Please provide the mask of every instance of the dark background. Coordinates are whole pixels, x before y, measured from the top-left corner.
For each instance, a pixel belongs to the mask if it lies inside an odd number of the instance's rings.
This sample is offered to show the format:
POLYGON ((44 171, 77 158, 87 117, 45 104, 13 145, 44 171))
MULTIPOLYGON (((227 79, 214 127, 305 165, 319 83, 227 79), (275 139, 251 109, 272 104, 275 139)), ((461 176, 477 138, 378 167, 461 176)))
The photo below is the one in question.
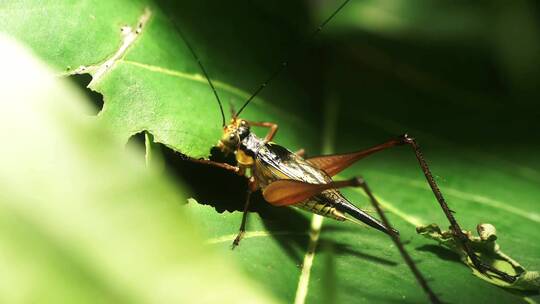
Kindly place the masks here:
MULTIPOLYGON (((458 143, 485 149, 512 147, 517 152, 527 154, 536 143, 540 113, 538 109, 540 62, 540 31, 539 6, 537 1, 387 1, 357 1, 353 0, 313 39, 309 38, 317 25, 339 5, 342 1, 238 1, 233 4, 220 1, 191 1, 187 3, 175 3, 174 10, 166 0, 161 5, 178 26, 186 28, 194 46, 199 49, 212 77, 218 79, 234 74, 236 84, 250 93, 276 69, 284 58, 290 58, 290 66, 261 93, 262 98, 317 121, 325 110, 321 103, 330 95, 349 111, 340 111, 339 120, 356 122, 344 125, 340 132, 351 132, 359 136, 373 125, 385 125, 387 120, 411 130, 429 130, 430 134, 458 143), (289 91, 291 81, 296 88, 289 91)), ((510 158, 518 157, 511 152, 510 158)))

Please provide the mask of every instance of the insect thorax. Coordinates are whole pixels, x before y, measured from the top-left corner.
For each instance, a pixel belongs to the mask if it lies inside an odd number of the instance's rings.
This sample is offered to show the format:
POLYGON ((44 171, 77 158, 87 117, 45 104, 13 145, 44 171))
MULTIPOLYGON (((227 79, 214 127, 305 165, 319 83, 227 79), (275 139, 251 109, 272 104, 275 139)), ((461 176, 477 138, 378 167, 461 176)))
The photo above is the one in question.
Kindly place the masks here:
POLYGON ((238 163, 242 165, 249 166, 253 165, 254 159, 258 153, 259 150, 265 143, 263 139, 259 138, 253 133, 250 132, 247 136, 243 138, 241 142, 238 150, 236 153, 236 158, 238 163))

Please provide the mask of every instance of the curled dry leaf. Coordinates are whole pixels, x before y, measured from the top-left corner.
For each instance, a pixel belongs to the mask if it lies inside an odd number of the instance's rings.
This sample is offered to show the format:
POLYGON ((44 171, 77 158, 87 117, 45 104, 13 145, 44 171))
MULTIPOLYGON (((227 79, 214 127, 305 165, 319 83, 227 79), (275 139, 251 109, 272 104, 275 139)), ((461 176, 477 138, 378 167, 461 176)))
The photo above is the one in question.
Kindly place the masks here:
POLYGON ((491 224, 486 223, 477 225, 477 230, 478 236, 474 236, 471 231, 463 231, 467 236, 473 250, 484 262, 497 269, 505 272, 511 275, 517 275, 517 279, 514 283, 510 284, 493 276, 489 276, 478 271, 466 253, 458 243, 453 233, 449 230, 442 231, 438 225, 433 224, 417 227, 417 232, 427 238, 435 240, 441 244, 459 255, 461 259, 467 266, 471 268, 474 274, 482 279, 498 286, 515 289, 529 291, 535 291, 540 290, 540 273, 537 271, 528 271, 515 260, 503 252, 497 242, 496 228, 491 224))

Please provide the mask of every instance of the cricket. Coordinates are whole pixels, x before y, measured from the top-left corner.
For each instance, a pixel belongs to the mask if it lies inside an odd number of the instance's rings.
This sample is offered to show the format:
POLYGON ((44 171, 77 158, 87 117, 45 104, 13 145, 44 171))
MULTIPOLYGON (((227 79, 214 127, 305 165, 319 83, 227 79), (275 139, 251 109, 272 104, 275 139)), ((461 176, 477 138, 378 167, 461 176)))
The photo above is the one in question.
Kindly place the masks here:
MULTIPOLYGON (((478 271, 489 276, 494 276, 509 283, 515 282, 516 277, 494 268, 482 262, 470 247, 469 240, 458 223, 437 184, 416 140, 406 133, 383 142, 375 146, 347 153, 317 156, 306 158, 303 150, 294 152, 272 141, 278 130, 278 125, 271 122, 259 122, 241 118, 241 113, 270 82, 288 66, 289 60, 281 62, 280 68, 258 87, 237 111, 233 111, 227 124, 222 103, 210 77, 196 53, 178 26, 177 31, 185 42, 204 75, 221 111, 223 134, 217 142, 217 148, 226 155, 234 154, 236 165, 204 159, 187 158, 190 161, 227 170, 248 179, 248 190, 238 234, 232 245, 233 249, 239 245, 246 230, 246 223, 251 195, 254 191, 261 191, 265 201, 274 206, 290 206, 339 221, 349 221, 360 224, 364 224, 388 235, 392 240, 431 302, 436 304, 441 302, 432 290, 405 249, 397 231, 390 224, 368 184, 362 177, 356 177, 346 180, 332 180, 333 177, 355 163, 373 154, 396 147, 405 146, 415 155, 419 166, 439 205, 449 222, 451 231, 478 271), (345 187, 359 187, 364 191, 380 218, 378 219, 357 207, 338 190, 345 187), (262 127, 268 130, 264 137, 259 137, 252 131, 252 127, 262 127)), ((317 27, 312 36, 320 32, 351 0, 345 0, 334 12, 317 27)))

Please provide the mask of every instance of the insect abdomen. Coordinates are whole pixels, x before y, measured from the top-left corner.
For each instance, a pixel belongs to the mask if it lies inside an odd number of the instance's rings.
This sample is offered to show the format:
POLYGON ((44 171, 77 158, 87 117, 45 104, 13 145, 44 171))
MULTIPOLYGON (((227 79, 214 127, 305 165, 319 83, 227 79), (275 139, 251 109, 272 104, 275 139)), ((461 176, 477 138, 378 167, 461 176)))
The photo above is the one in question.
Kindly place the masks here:
POLYGON ((327 202, 325 198, 320 196, 316 196, 307 200, 294 205, 293 206, 297 207, 316 214, 326 217, 332 218, 340 221, 344 221, 347 219, 344 214, 335 208, 334 203, 330 202, 327 202))

